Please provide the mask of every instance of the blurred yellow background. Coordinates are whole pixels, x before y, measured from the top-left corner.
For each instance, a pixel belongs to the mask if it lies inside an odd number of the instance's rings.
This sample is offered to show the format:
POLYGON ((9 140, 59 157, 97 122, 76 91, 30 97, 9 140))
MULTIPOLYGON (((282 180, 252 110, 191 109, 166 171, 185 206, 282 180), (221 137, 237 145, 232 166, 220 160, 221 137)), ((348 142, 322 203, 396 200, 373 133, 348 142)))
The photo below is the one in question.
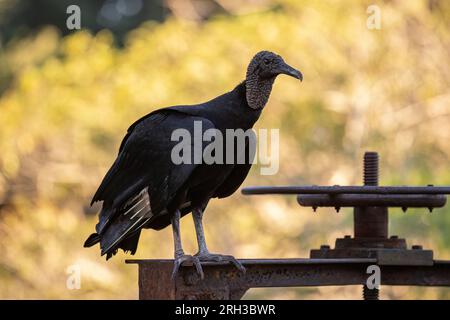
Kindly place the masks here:
MULTIPOLYGON (((115 47, 111 31, 103 30, 94 35, 86 30, 75 31, 63 37, 51 26, 0 48, 0 77, 6 74, 12 79, 0 97, 0 299, 137 299, 137 268, 123 263, 127 256, 121 252, 107 263, 100 255, 98 247, 83 249, 83 241, 95 228, 99 206, 89 207, 91 197, 116 156, 120 142, 131 122, 153 110, 170 105, 200 103, 230 90, 244 79, 246 66, 256 51, 270 50, 280 54, 289 64, 303 71, 304 80, 301 84, 286 77, 279 77, 267 106, 255 128, 280 128, 280 172, 273 176, 261 176, 258 167, 253 168, 243 186, 299 184, 362 184, 362 154, 367 150, 377 150, 381 156, 381 185, 450 185, 450 2, 434 0, 408 1, 375 1, 381 11, 381 30, 369 30, 366 25, 369 14, 367 9, 374 1, 314 1, 275 0, 271 1, 251 1, 242 6, 234 4, 232 15, 216 15, 202 22, 173 15, 162 23, 147 22, 127 34, 123 47, 115 47), (67 290, 68 267, 78 265, 81 269, 81 289, 67 290)), ((353 232, 351 209, 343 210, 338 214, 331 210, 319 209, 317 214, 298 206, 293 196, 244 197, 238 192, 225 200, 212 200, 205 214, 206 235, 211 251, 232 254, 239 258, 307 257, 310 249, 325 244, 334 245, 334 239, 353 232)), ((409 245, 419 243, 434 250, 439 259, 450 259, 450 208, 430 212, 423 210, 392 210, 390 232, 406 238, 409 245)), ((250 290, 244 298, 327 298, 344 299, 361 297, 361 287, 330 288, 272 289, 250 290)), ((171 230, 146 230, 142 234, 136 258, 170 258, 174 255, 171 230)), ((450 289, 398 288, 382 287, 381 299, 435 298, 450 299, 450 289)), ((182 220, 182 235, 186 251, 193 253, 197 250, 192 219, 188 216, 182 220)))

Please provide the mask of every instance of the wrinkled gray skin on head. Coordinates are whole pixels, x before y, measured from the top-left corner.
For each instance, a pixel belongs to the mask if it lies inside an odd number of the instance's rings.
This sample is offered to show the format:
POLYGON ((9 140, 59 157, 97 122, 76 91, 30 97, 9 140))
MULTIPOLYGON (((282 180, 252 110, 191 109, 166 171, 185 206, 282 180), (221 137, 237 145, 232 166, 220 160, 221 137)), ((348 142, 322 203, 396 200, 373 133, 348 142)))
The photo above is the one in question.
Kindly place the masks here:
POLYGON ((301 80, 303 79, 302 73, 285 63, 281 56, 269 51, 261 51, 254 56, 247 68, 246 81, 246 96, 248 105, 254 109, 262 109, 266 104, 270 95, 275 78, 280 74, 286 74, 301 80))

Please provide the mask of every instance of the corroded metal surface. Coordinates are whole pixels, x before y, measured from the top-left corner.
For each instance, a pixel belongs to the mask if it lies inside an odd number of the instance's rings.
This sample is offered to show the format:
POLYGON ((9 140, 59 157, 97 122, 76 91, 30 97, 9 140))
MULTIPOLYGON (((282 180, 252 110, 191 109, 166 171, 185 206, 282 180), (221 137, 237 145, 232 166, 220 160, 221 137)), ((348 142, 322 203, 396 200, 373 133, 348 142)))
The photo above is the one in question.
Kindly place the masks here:
MULTIPOLYGON (((217 299, 221 300, 240 299, 248 289, 262 287, 292 287, 348 285, 364 285, 369 275, 366 272, 368 266, 377 263, 377 259, 272 259, 258 260, 239 260, 246 267, 247 271, 244 275, 228 264, 204 264, 205 280, 200 279, 192 266, 183 266, 180 275, 173 281, 169 280, 174 260, 128 260, 127 263, 137 263, 139 268, 139 299, 217 299)), ((432 266, 381 266, 381 285, 436 286, 450 286, 450 263, 443 261, 435 261, 432 266)))

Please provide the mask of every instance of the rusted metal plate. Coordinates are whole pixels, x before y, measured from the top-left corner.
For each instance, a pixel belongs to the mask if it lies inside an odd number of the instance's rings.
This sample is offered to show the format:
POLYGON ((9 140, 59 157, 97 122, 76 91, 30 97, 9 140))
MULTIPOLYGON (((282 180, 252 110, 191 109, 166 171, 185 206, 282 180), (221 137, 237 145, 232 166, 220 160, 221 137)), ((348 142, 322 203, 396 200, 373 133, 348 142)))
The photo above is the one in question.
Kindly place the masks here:
POLYGON ((358 248, 362 249, 367 248, 380 248, 403 249, 407 249, 406 240, 401 238, 396 237, 384 238, 366 238, 362 237, 358 238, 353 238, 349 236, 344 237, 336 239, 335 246, 336 249, 351 249, 358 248))
POLYGON ((391 265, 414 266, 429 266, 433 265, 433 251, 429 250, 412 250, 396 249, 353 248, 349 249, 331 249, 327 250, 321 249, 311 250, 310 256, 313 260, 318 258, 325 259, 330 258, 335 259, 352 257, 355 258, 371 258, 376 259, 378 265, 391 265))

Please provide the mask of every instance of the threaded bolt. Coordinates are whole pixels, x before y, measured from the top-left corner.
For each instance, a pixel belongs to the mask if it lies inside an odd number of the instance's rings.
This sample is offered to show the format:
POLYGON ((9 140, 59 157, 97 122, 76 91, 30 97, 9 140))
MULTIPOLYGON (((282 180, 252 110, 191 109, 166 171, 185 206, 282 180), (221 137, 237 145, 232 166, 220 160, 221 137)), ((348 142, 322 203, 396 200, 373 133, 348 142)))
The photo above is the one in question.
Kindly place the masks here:
POLYGON ((379 168, 379 157, 377 152, 365 152, 364 157, 364 185, 369 186, 378 186, 379 168))
POLYGON ((365 285, 363 287, 363 299, 366 300, 379 300, 379 289, 376 288, 370 289, 365 285))
MULTIPOLYGON (((365 186, 378 186, 379 174, 379 157, 377 152, 365 152, 364 157, 364 167, 363 180, 365 186)), ((375 289, 369 289, 365 284, 363 287, 363 296, 364 300, 379 300, 379 289, 373 288, 375 289)))

